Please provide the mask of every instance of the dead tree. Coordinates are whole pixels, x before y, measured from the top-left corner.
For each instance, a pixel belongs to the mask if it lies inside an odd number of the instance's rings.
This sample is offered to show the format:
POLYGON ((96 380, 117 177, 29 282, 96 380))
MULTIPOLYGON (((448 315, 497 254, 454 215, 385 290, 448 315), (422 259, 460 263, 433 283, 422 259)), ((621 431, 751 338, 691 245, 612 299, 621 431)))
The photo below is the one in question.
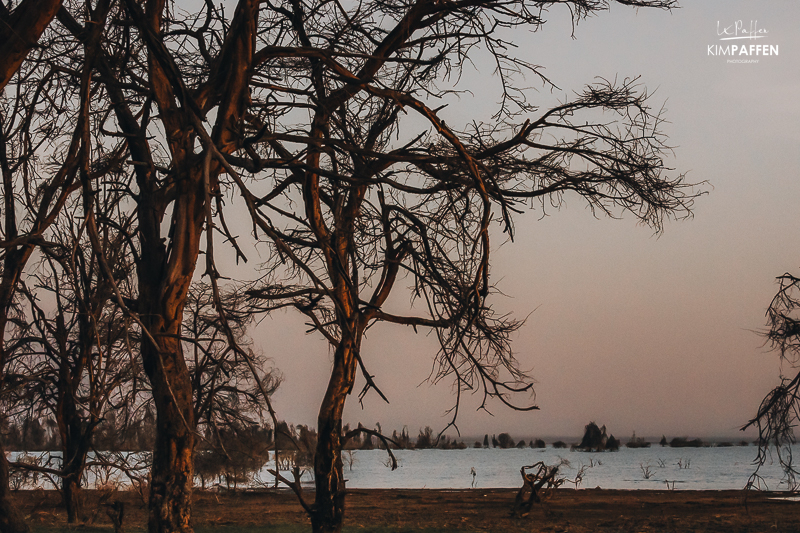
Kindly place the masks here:
MULTIPOLYGON (((15 386, 16 378, 8 379, 7 369, 18 347, 14 342, 6 342, 11 324, 10 314, 18 293, 21 278, 37 246, 41 244, 44 232, 55 220, 67 200, 77 187, 78 155, 81 137, 89 126, 75 117, 88 105, 88 97, 76 89, 81 85, 66 81, 69 77, 50 68, 52 59, 67 52, 62 46, 43 46, 34 61, 21 68, 19 63, 9 66, 15 58, 3 56, 3 86, 14 72, 18 72, 15 83, 6 87, 0 96, 0 164, 3 182, 3 219, 0 234, 0 248, 2 255, 2 278, 0 282, 0 402, 6 407, 8 389, 15 386), (57 137, 64 142, 55 146, 49 161, 39 156, 39 151, 57 137)), ((27 531, 27 527, 9 503, 8 466, 4 448, 0 441, 0 531, 7 533, 27 531)), ((24 2, 26 17, 37 17, 43 13, 29 11, 38 2, 24 2)), ((7 8, 3 7, 3 18, 6 23, 7 8)), ((21 4, 13 13, 23 13, 21 4)), ((27 31, 27 20, 19 29, 27 31)), ((11 46, 16 37, 3 44, 11 46)), ((30 47, 29 36, 23 45, 30 47)))
MULTIPOLYGON (((257 230, 273 245, 272 271, 249 292, 262 311, 292 305, 308 319, 309 325, 327 339, 334 353, 332 372, 318 416, 319 439, 315 461, 315 502, 307 504, 314 532, 339 531, 343 523, 345 490, 341 457, 343 408, 359 373, 365 382, 360 399, 371 389, 381 394, 361 347, 368 328, 379 322, 434 329, 441 345, 432 379, 454 378, 458 389, 453 424, 463 392, 481 390, 485 402, 493 398, 515 408, 530 409, 531 379, 517 368, 508 339, 520 323, 494 313, 487 298, 494 290, 490 278, 490 228, 496 220, 512 235, 512 217, 529 201, 558 206, 567 193, 579 194, 597 211, 614 215, 626 210, 659 231, 664 217, 688 215, 696 192, 679 176, 668 176, 660 115, 649 108, 647 95, 635 79, 595 83, 560 106, 541 112, 522 101, 513 87, 512 69, 537 71, 535 67, 506 54, 509 44, 495 29, 505 26, 539 27, 545 4, 476 2, 445 4, 425 1, 387 6, 384 2, 360 3, 348 10, 335 3, 295 1, 277 10, 291 22, 285 47, 271 51, 275 59, 262 66, 277 96, 252 122, 253 132, 246 140, 253 150, 233 162, 258 176, 269 173, 268 188, 258 189, 264 180, 245 181, 234 174, 257 230), (454 93, 436 89, 436 80, 457 74, 472 47, 482 46, 494 54, 503 85, 499 122, 457 129, 445 122, 441 104, 454 93), (412 284, 412 297, 423 311, 399 316, 384 309, 397 281, 406 276, 412 284), (403 114, 416 114, 429 124, 427 131, 409 131, 403 114), (308 122, 297 124, 289 109, 308 108, 308 122), (596 116, 601 110, 617 119, 598 123, 596 116)), ((578 19, 604 6, 580 1, 571 4, 578 19)), ((643 6, 669 7, 669 2, 636 2, 643 6)))
POLYGON ((512 516, 521 517, 527 516, 530 512, 534 503, 541 502, 540 490, 544 489, 554 489, 560 486, 566 480, 557 477, 559 472, 559 465, 549 466, 540 461, 532 465, 522 467, 520 471, 522 477, 523 483, 516 496, 512 512, 512 516))
MULTIPOLYGON (((196 441, 196 425, 191 377, 184 355, 181 333, 183 314, 201 246, 201 237, 211 220, 212 200, 221 206, 219 177, 224 163, 223 155, 239 147, 237 135, 246 110, 256 35, 258 1, 241 0, 231 20, 226 20, 213 4, 206 4, 202 19, 169 17, 166 1, 125 2, 109 10, 95 9, 95 17, 85 26, 78 21, 84 17, 60 11, 59 20, 78 41, 87 43, 93 30, 101 27, 104 48, 92 57, 91 66, 103 91, 95 105, 104 106, 110 119, 99 131, 107 132, 106 139, 122 139, 135 182, 129 198, 137 217, 130 239, 134 242, 137 285, 134 299, 117 292, 117 304, 138 324, 142 331, 141 356, 149 378, 158 420, 150 492, 148 525, 150 532, 191 531, 192 456, 196 441), (213 110, 214 124, 209 133, 203 122, 213 110), (173 55, 176 49, 188 51, 191 61, 173 55)), ((98 227, 105 222, 88 217, 86 227, 93 246, 102 258, 102 248, 97 237, 98 227)), ((97 186, 84 178, 82 185, 86 197, 97 193, 97 186)), ((82 178, 90 175, 88 165, 82 165, 82 178)), ((114 276, 104 267, 104 274, 111 280, 114 276)), ((207 274, 217 276, 211 268, 207 274)))
MULTIPOLYGON (((260 469, 267 461, 269 448, 276 444, 263 437, 267 433, 261 424, 269 410, 265 404, 281 383, 281 375, 274 369, 267 367, 265 358, 256 351, 247 333, 248 326, 252 324, 252 317, 247 311, 242 294, 232 289, 220 295, 218 309, 212 287, 208 283, 196 282, 189 293, 184 320, 183 336, 194 393, 195 416, 198 426, 198 433, 203 436, 196 449, 195 464, 203 464, 206 470, 225 474, 229 482, 243 481, 249 473, 260 469)), ((274 439, 279 429, 273 428, 274 439)))
POLYGON ((95 210, 98 218, 113 218, 121 221, 120 232, 107 227, 100 236, 104 251, 119 286, 130 286, 133 265, 124 240, 130 221, 115 215, 121 196, 117 195, 94 196, 89 207, 74 201, 46 234, 47 244, 41 247, 42 258, 38 269, 29 275, 24 290, 29 301, 31 325, 23 352, 26 369, 17 370, 28 378, 17 395, 32 403, 37 403, 57 420, 62 450, 62 460, 59 468, 51 472, 60 478, 69 524, 83 518, 81 487, 88 454, 92 447, 93 435, 112 403, 117 412, 129 401, 130 382, 138 365, 128 353, 132 341, 128 331, 129 321, 112 302, 112 286, 101 274, 97 255, 81 230, 84 208, 95 210), (54 310, 44 309, 41 301, 54 302, 54 310))
MULTIPOLYGON (((800 370, 795 375, 781 376, 781 383, 767 394, 760 405, 755 417, 742 428, 756 427, 759 433, 758 444, 757 467, 748 483, 748 487, 757 486, 759 478, 758 469, 770 459, 770 450, 774 449, 778 459, 784 470, 789 488, 796 490, 798 471, 793 459, 792 446, 795 442, 794 429, 800 419, 800 370)), ((800 362, 800 278, 787 272, 777 278, 779 288, 767 311, 767 330, 763 333, 768 345, 779 353, 780 359, 796 370, 800 362)))
MULTIPOLYGON (((205 252, 205 270, 226 337, 234 337, 222 308, 214 248, 214 235, 222 233, 238 258, 246 256, 225 222, 224 193, 236 190, 251 216, 255 237, 272 245, 271 271, 250 293, 263 310, 293 305, 334 348, 333 370, 318 418, 315 503, 307 506, 315 531, 340 531, 344 514, 341 414, 359 371, 367 383, 361 395, 378 388, 360 346, 369 327, 379 322, 434 329, 441 345, 433 380, 454 378, 459 395, 452 413, 455 421, 461 393, 472 390, 517 408, 530 408, 531 379, 517 368, 508 339, 519 323, 491 311, 490 228, 496 220, 511 234, 513 216, 526 202, 559 205, 564 194, 578 193, 595 209, 615 215, 625 209, 659 230, 664 217, 688 214, 694 194, 680 176, 667 177, 659 115, 648 108, 646 94, 632 81, 596 83, 574 98, 544 113, 533 108, 514 89, 513 73, 520 69, 538 74, 535 66, 510 56, 502 27, 540 27, 546 3, 471 1, 446 3, 424 0, 392 4, 374 0, 346 7, 330 0, 291 0, 284 4, 239 0, 230 19, 209 1, 194 15, 170 9, 166 0, 112 2, 100 0, 93 6, 66 6, 57 13, 62 40, 76 46, 58 69, 78 88, 74 135, 72 165, 85 205, 115 183, 95 180, 102 162, 123 159, 132 179, 126 204, 136 221, 127 236, 135 260, 137 285, 128 295, 120 288, 100 236, 104 224, 117 224, 85 209, 85 231, 117 307, 141 329, 140 351, 158 415, 147 526, 151 532, 190 531, 192 457, 197 438, 193 385, 182 335, 185 309, 201 249, 205 252), (497 61, 503 103, 496 123, 453 128, 445 123, 441 105, 456 93, 437 89, 437 80, 454 76, 475 47, 485 47, 497 61), (399 279, 411 279, 412 297, 424 310, 403 316, 387 312, 385 305, 399 279), (403 118, 408 111, 428 122, 425 131, 414 131, 403 118), (597 122, 600 110, 617 120, 597 122)), ((605 7, 606 3, 568 1, 576 20, 605 7)), ((670 1, 636 1, 628 5, 670 7, 670 1)))

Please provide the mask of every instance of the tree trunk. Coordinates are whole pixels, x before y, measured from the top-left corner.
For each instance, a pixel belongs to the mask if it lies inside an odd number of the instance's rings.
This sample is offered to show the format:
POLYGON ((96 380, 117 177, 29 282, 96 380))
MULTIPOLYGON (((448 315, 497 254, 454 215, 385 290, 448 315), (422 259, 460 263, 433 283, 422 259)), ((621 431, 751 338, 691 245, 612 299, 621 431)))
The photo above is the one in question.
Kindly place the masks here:
POLYGON ((65 417, 67 432, 62 432, 62 452, 65 459, 62 468, 62 494, 67 512, 68 523, 73 524, 83 520, 83 498, 81 482, 89 449, 89 438, 86 434, 76 410, 71 416, 65 417))
POLYGON ((142 354, 145 368, 150 380, 156 411, 156 438, 153 456, 149 504, 148 529, 150 533, 192 532, 190 521, 193 478, 193 451, 195 440, 195 428, 190 377, 183 356, 179 340, 175 337, 180 329, 171 327, 165 331, 158 326, 162 321, 154 317, 149 321, 153 327, 148 329, 159 344, 155 348, 148 339, 142 339, 142 354))
POLYGON ((341 454, 342 416, 346 398, 352 389, 356 370, 356 361, 351 342, 343 340, 337 349, 334 358, 334 366, 329 384, 318 415, 318 439, 314 461, 315 484, 316 492, 311 515, 312 529, 313 533, 338 533, 342 530, 345 508, 345 482, 343 476, 343 466, 341 454))
POLYGON ((19 512, 10 500, 11 494, 9 486, 9 466, 2 443, 0 441, 0 533, 29 533, 30 529, 19 512))
MULTIPOLYGON (((157 412, 157 432, 152 466, 149 505, 148 528, 150 533, 192 532, 190 523, 193 475, 194 421, 191 406, 191 390, 188 379, 181 380, 174 370, 163 371, 157 380, 150 378, 154 382, 159 381, 160 385, 154 387, 154 394, 157 412), (174 402, 167 388, 171 388, 179 402, 174 402), (179 385, 179 381, 184 381, 184 385, 179 385)), ((171 367, 175 365, 164 362, 166 367, 171 367)), ((165 353, 165 360, 170 357, 165 353)))
POLYGON ((62 478, 62 492, 65 504, 69 524, 74 524, 82 520, 83 514, 83 498, 80 484, 78 480, 71 476, 62 478))
POLYGON ((60 435, 63 461, 61 470, 62 494, 68 518, 68 523, 73 524, 83 519, 81 480, 89 448, 88 426, 84 425, 78 409, 76 398, 77 386, 81 381, 87 353, 91 348, 91 339, 87 327, 88 321, 85 310, 80 320, 79 333, 81 348, 81 357, 73 364, 67 347, 69 334, 61 311, 56 319, 56 333, 60 354, 57 390, 58 395, 55 413, 60 435))
MULTIPOLYGON (((2 280, 0 284, 0 391, 4 386, 4 374, 9 354, 6 349, 5 340, 6 328, 16 286, 21 272, 31 254, 32 246, 26 246, 7 250, 4 258, 2 280)), ((0 436, 0 533, 26 533, 31 530, 11 501, 9 466, 0 436)), ((6 231, 12 236, 16 236, 16 232, 12 214, 6 212, 6 231), (13 231, 8 228, 14 227, 13 231)), ((5 194, 9 194, 10 188, 6 182, 5 194)), ((8 176, 4 174, 4 181, 8 176)))
POLYGON ((183 171, 184 179, 173 209, 171 249, 168 255, 160 234, 158 209, 153 209, 149 195, 142 194, 139 202, 142 251, 137 270, 139 286, 138 312, 149 334, 141 339, 142 362, 150 381, 156 412, 156 439, 153 455, 149 504, 148 529, 150 533, 192 532, 190 522, 193 479, 193 452, 195 441, 195 426, 192 387, 180 340, 183 314, 199 251, 199 240, 203 229, 204 201, 203 179, 198 172, 183 171))

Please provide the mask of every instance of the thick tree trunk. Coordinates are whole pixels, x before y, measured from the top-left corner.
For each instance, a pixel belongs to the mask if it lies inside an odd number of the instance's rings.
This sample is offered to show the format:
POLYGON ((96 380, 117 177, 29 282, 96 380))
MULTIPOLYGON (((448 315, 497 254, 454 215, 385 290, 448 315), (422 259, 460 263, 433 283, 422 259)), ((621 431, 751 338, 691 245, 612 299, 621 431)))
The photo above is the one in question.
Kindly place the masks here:
MULTIPOLYGON (((190 523, 193 476, 193 451, 195 440, 195 426, 193 410, 191 383, 178 336, 185 297, 176 313, 174 309, 169 315, 174 320, 164 320, 165 313, 163 309, 158 313, 140 312, 150 333, 159 345, 155 347, 148 338, 142 339, 142 355, 145 369, 150 380, 156 411, 156 439, 153 454, 149 503, 148 527, 149 533, 190 533, 192 529, 190 523)), ((141 293, 145 298, 153 293, 147 290, 141 293)), ((140 299, 140 303, 148 301, 140 299)))
POLYGON ((76 412, 65 419, 68 430, 62 433, 62 452, 65 459, 62 469, 62 493, 67 513, 68 523, 73 524, 83 520, 83 496, 81 483, 89 448, 89 439, 76 412))
POLYGON ((30 529, 24 520, 22 516, 11 502, 10 498, 11 494, 9 486, 9 466, 2 443, 0 441, 0 533, 29 533, 30 529))
POLYGON ((313 533, 338 533, 342 530, 345 508, 345 482, 343 476, 343 466, 341 454, 342 416, 346 398, 352 389, 356 370, 356 362, 351 343, 343 340, 337 349, 334 358, 334 366, 329 384, 318 415, 318 441, 314 461, 315 482, 316 494, 311 516, 313 533))
POLYGON ((65 505, 67 511, 68 523, 74 524, 82 520, 83 516, 83 496, 80 484, 78 480, 71 476, 63 478, 62 483, 62 492, 65 505))
POLYGON ((147 371, 150 377, 157 414, 155 446, 153 456, 149 504, 148 529, 150 533, 192 532, 190 521, 193 478, 194 419, 192 407, 192 392, 188 372, 177 342, 173 342, 177 347, 170 351, 163 349, 160 354, 149 348, 143 351, 151 352, 145 357, 147 371))
POLYGON ((195 426, 191 380, 182 351, 180 337, 183 314, 199 251, 199 242, 203 227, 204 203, 203 180, 197 173, 184 170, 185 177, 173 210, 171 250, 168 255, 160 234, 158 209, 154 209, 147 195, 143 194, 139 203, 142 246, 141 260, 137 267, 139 286, 138 312, 149 334, 140 341, 144 368, 149 377, 156 410, 156 439, 153 455, 149 504, 148 529, 150 533, 192 532, 190 522, 193 479, 193 452, 195 441, 195 426))

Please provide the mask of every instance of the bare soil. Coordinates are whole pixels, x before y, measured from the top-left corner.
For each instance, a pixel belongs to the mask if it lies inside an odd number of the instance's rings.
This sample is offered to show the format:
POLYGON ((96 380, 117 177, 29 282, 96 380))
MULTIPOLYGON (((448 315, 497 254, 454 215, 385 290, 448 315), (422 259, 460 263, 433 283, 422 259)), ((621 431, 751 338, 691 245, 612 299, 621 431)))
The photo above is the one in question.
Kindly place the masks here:
MULTIPOLYGON (((633 491, 590 489, 575 490, 559 489, 523 518, 511 517, 511 511, 516 493, 513 489, 474 490, 353 490, 348 493, 345 532, 448 532, 452 531, 614 533, 672 532, 721 533, 756 532, 800 532, 800 502, 783 499, 787 493, 728 491, 633 491)), ((292 493, 282 491, 225 493, 196 491, 193 522, 197 532, 240 533, 278 532, 285 533, 309 531, 309 521, 292 493)), ((87 490, 87 521, 81 525, 68 527, 58 492, 40 491, 18 492, 15 496, 35 532, 49 533, 67 531, 112 532, 111 522, 106 514, 107 504, 119 500, 125 503, 124 527, 127 533, 144 531, 146 519, 145 507, 140 495, 131 491, 108 493, 87 490)), ((314 494, 307 494, 309 502, 314 494)))

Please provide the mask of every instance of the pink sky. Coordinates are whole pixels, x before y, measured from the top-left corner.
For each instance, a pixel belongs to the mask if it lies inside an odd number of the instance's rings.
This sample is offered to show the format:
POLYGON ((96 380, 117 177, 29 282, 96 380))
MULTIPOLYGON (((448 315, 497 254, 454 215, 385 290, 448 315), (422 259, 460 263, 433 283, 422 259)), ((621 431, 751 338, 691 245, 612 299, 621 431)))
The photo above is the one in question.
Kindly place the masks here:
MULTIPOLYGON (((508 297, 495 299, 497 307, 529 319, 514 341, 521 367, 534 371, 539 412, 516 413, 495 404, 492 416, 474 410, 478 399, 466 399, 458 425, 465 436, 508 431, 514 436, 577 435, 591 419, 618 435, 736 436, 780 374, 777 356, 766 352, 756 332, 764 323, 764 312, 774 292, 774 277, 800 266, 800 59, 800 4, 774 0, 766 2, 690 2, 671 13, 618 7, 578 25, 573 41, 569 21, 562 10, 554 8, 542 32, 515 35, 519 55, 546 68, 545 74, 564 91, 578 90, 595 77, 638 76, 655 95, 653 102, 666 102, 670 144, 676 147, 671 166, 689 175, 689 181, 710 181, 710 194, 697 200, 693 220, 668 223, 660 238, 631 219, 594 219, 579 197, 568 197, 564 209, 543 214, 537 207, 517 219, 517 241, 499 246, 494 255, 493 278, 508 297), (730 24, 754 21, 769 32, 763 42, 779 46, 779 56, 760 58, 759 64, 728 64, 725 58, 707 56, 707 46, 718 42, 717 23, 730 24)), ((454 398, 448 382, 434 387, 425 382, 436 350, 435 339, 401 326, 383 325, 371 329, 363 350, 367 364, 391 402, 388 406, 372 393, 361 410, 355 396, 349 400, 345 418, 351 423, 380 424, 387 431, 407 425, 414 435, 425 424, 441 430, 454 398)), ((264 320, 253 332, 258 344, 286 377, 274 400, 281 419, 313 425, 330 366, 330 352, 320 337, 305 334, 302 317, 295 313, 279 313, 264 320)), ((449 107, 445 119, 452 125, 489 117, 497 94, 487 71, 467 73, 460 87, 474 91, 449 107)), ((532 100, 550 105, 562 96, 530 78, 532 100)))

